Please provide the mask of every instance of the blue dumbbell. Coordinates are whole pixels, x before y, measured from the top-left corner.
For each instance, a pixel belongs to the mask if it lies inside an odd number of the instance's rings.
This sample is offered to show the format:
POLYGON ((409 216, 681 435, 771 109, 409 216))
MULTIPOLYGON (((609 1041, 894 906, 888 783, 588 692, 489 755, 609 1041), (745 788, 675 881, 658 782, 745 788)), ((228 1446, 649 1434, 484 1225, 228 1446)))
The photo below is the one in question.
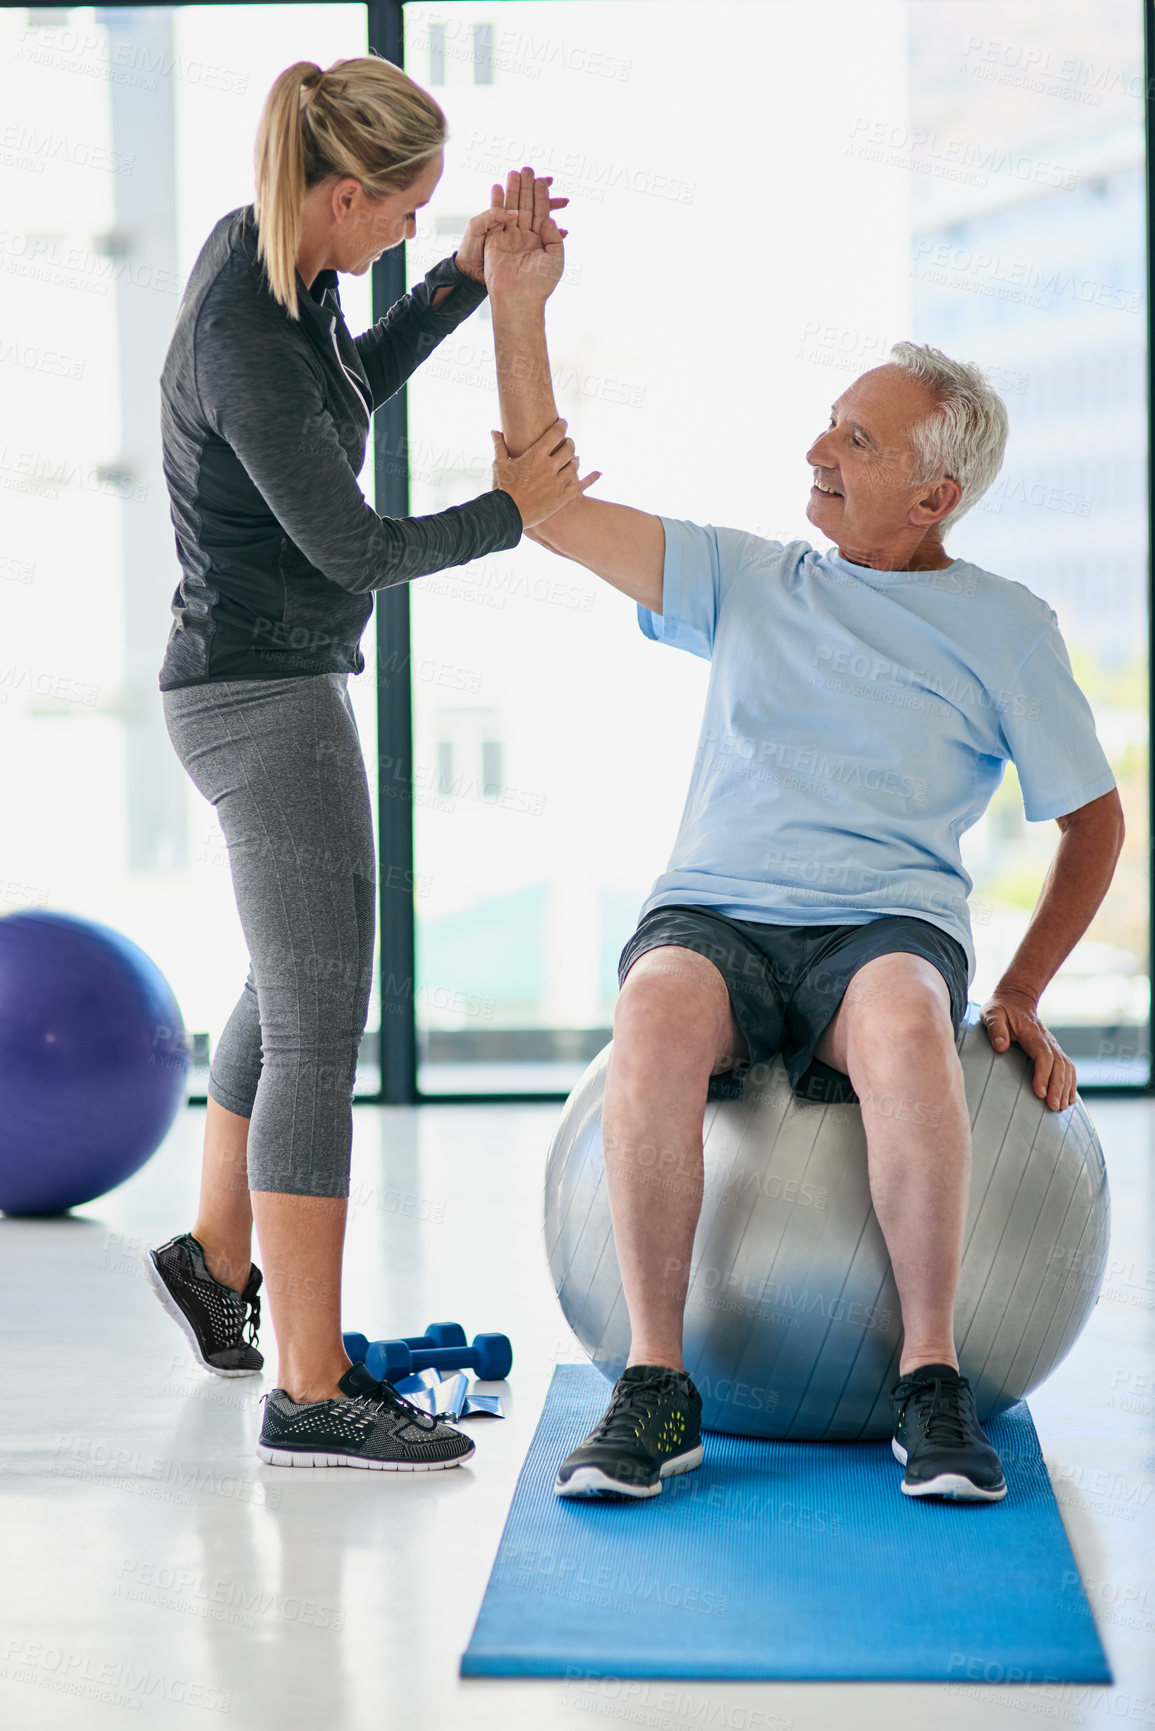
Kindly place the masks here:
MULTIPOLYGON (((443 1349, 466 1346, 467 1338, 464 1331, 459 1324, 452 1322, 430 1324, 422 1337, 405 1337, 404 1344, 412 1350, 432 1347, 443 1349)), ((343 1346, 352 1363, 365 1362, 370 1345, 368 1338, 363 1333, 352 1332, 343 1334, 343 1346)))
POLYGON ((392 1381, 427 1369, 450 1370, 469 1369, 483 1380, 503 1380, 512 1367, 512 1348, 508 1337, 498 1333, 484 1333, 475 1336, 471 1345, 455 1344, 443 1347, 402 1339, 381 1340, 370 1343, 365 1356, 366 1367, 375 1378, 392 1381))

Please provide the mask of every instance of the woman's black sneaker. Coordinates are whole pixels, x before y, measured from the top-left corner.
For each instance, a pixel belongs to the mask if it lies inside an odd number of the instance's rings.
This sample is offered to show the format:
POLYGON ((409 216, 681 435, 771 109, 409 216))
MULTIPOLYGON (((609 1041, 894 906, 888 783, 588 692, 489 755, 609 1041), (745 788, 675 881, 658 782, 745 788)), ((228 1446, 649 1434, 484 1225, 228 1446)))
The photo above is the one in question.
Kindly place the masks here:
POLYGON ((253 1263, 243 1294, 217 1281, 207 1270, 203 1247, 189 1232, 144 1252, 140 1260, 147 1279, 162 1305, 184 1333, 199 1364, 220 1376, 253 1375, 262 1369, 264 1360, 256 1345, 260 1320, 260 1304, 257 1294, 263 1280, 260 1270, 253 1263))
POLYGON ((662 1478, 688 1471, 700 1465, 703 1454, 700 1435, 701 1399, 689 1375, 662 1367, 638 1365, 627 1368, 616 1383, 607 1411, 598 1425, 561 1465, 555 1485, 556 1494, 569 1497, 644 1498, 660 1494, 662 1478))
POLYGON ((388 1471, 434 1471, 461 1465, 475 1453, 475 1445, 463 1433, 411 1404, 388 1383, 375 1380, 362 1362, 352 1366, 337 1383, 346 1398, 296 1404, 283 1389, 274 1389, 267 1397, 257 1453, 265 1463, 293 1467, 345 1466, 388 1471))
POLYGON ((997 1501, 1005 1497, 1007 1489, 999 1457, 979 1425, 970 1383, 948 1364, 928 1364, 901 1378, 890 1393, 897 1417, 891 1451, 906 1468, 900 1489, 908 1496, 932 1496, 958 1500, 997 1501))

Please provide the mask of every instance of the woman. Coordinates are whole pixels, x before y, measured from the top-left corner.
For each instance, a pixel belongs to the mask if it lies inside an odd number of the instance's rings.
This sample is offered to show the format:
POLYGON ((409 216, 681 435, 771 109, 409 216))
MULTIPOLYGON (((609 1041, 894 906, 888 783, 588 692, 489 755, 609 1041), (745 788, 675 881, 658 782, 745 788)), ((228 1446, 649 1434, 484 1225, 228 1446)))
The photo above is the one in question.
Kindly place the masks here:
POLYGON ((484 298, 484 240, 518 218, 500 203, 469 223, 461 246, 361 337, 351 338, 341 313, 335 273, 363 274, 379 254, 409 238, 440 177, 447 123, 437 104, 388 61, 365 58, 289 67, 274 83, 261 114, 256 153, 256 200, 219 221, 195 261, 161 377, 163 454, 182 576, 160 682, 169 737, 196 786, 218 811, 252 968, 212 1059, 199 1213, 194 1228, 143 1256, 148 1280, 206 1368, 230 1377, 258 1372, 259 1270, 250 1261, 252 1224, 257 1227, 279 1349, 279 1386, 267 1397, 258 1454, 270 1463, 427 1470, 460 1464, 474 1452, 466 1436, 418 1411, 346 1357, 340 1334, 340 1275, 349 1178, 352 1084, 368 1006, 375 914, 375 865, 366 774, 345 682, 365 665, 358 645, 377 589, 502 549, 581 493, 573 447, 560 420, 520 459, 498 461, 495 489, 459 507, 421 518, 382 520, 357 488, 371 414, 484 298))

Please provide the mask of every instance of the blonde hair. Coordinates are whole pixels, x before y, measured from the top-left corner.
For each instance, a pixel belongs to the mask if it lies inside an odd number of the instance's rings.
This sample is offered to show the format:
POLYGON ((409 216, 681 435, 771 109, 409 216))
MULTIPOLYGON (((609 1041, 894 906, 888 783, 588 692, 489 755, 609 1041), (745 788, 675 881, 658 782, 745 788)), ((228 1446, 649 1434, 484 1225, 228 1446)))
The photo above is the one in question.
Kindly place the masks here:
POLYGON ((371 199, 406 189, 447 140, 447 122, 438 104, 397 67, 383 58, 371 56, 339 60, 324 71, 313 62, 296 62, 277 77, 265 101, 259 122, 255 153, 256 196, 253 203, 258 225, 258 251, 272 294, 292 319, 297 320, 296 260, 301 238, 303 198, 308 190, 330 177, 353 177, 371 199))

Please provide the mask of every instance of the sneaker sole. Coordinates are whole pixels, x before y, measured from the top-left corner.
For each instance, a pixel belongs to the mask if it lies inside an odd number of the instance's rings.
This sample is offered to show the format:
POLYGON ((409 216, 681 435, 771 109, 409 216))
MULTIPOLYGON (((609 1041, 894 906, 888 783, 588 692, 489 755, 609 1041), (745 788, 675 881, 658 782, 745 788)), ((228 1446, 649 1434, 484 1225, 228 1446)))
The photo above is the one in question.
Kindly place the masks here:
POLYGON ((579 1467, 564 1484, 559 1475, 554 1488, 557 1496, 568 1497, 613 1498, 621 1500, 640 1500, 658 1495, 662 1488, 661 1479, 692 1470, 702 1463, 703 1447, 699 1446, 664 1463, 660 1470, 659 1482, 650 1486, 631 1486, 611 1478, 599 1468, 592 1466, 579 1467))
POLYGON ((196 1361, 203 1368, 217 1376, 226 1377, 239 1377, 260 1375, 263 1367, 251 1369, 237 1368, 229 1369, 215 1366, 205 1358, 192 1324, 171 1293, 155 1260, 153 1250, 145 1250, 139 1260, 147 1281, 163 1308, 184 1334, 196 1361))
MULTIPOLYGON (((939 1496, 950 1500, 985 1501, 992 1502, 1001 1500, 1008 1494, 1005 1482, 997 1489, 987 1489, 979 1486, 961 1474, 953 1473, 943 1473, 925 1482, 910 1484, 903 1480, 900 1487, 904 1495, 912 1497, 939 1496)), ((892 1437, 892 1451, 896 1459, 905 1466, 909 1452, 892 1437)))
POLYGON ((275 1449, 258 1443, 256 1453, 265 1464, 284 1467, 348 1467, 372 1470, 410 1472, 423 1472, 443 1470, 459 1466, 470 1460, 477 1450, 473 1445, 468 1452, 448 1460, 431 1462, 410 1462, 383 1460, 342 1453, 314 1452, 275 1449))

